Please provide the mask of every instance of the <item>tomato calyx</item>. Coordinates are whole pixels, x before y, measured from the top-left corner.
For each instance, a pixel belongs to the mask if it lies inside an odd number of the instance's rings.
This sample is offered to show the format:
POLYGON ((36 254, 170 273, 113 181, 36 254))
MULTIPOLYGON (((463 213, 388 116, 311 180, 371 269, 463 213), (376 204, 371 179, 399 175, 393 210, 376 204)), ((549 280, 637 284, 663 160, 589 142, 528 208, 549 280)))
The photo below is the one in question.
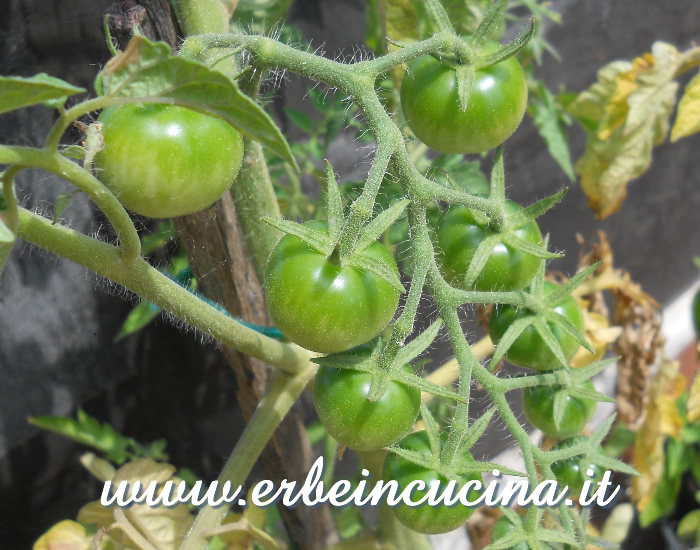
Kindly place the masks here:
POLYGON ((314 223, 301 224, 288 220, 266 217, 262 218, 265 222, 286 234, 294 235, 316 251, 326 256, 329 263, 337 267, 351 267, 376 275, 400 293, 406 293, 396 270, 379 259, 365 252, 401 215, 410 201, 405 199, 398 202, 378 215, 363 228, 349 254, 343 254, 342 240, 342 231, 346 220, 343 210, 342 201, 331 165, 327 162, 327 200, 328 224, 314 223))
POLYGON ((356 349, 314 358, 313 362, 325 367, 341 369, 350 369, 372 374, 371 388, 368 397, 368 401, 377 402, 382 398, 390 382, 396 382, 412 387, 439 397, 450 399, 467 404, 468 400, 452 390, 438 385, 429 381, 423 377, 406 371, 402 367, 409 364, 428 348, 432 344, 442 325, 442 320, 438 319, 427 329, 402 348, 393 358, 388 358, 388 363, 382 364, 385 342, 379 337, 369 344, 371 350, 369 354, 358 354, 356 349))
POLYGON ((492 372, 502 359, 507 358, 520 365, 546 371, 561 367, 569 370, 568 360, 578 350, 576 343, 593 354, 593 349, 583 333, 582 317, 576 304, 570 297, 573 292, 600 264, 589 266, 560 286, 544 281, 545 261, 543 260, 528 289, 527 309, 529 313, 506 306, 501 310, 494 312, 489 323, 489 332, 497 347, 488 367, 492 372), (504 332, 502 327, 504 322, 509 324, 504 332), (531 356, 532 364, 528 364, 528 352, 531 356), (560 307, 565 301, 567 309, 560 307), (527 350, 522 349, 528 341, 527 350))

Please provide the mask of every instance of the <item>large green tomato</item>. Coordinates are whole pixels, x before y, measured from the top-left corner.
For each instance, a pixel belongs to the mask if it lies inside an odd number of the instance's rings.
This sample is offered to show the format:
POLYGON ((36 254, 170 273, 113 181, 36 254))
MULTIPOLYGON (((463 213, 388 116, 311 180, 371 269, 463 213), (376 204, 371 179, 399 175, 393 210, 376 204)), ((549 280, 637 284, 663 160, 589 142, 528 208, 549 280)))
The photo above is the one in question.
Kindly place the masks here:
MULTIPOLYGON (((391 380, 384 394, 377 403, 368 401, 372 378, 370 373, 347 369, 338 369, 321 366, 316 375, 314 385, 314 401, 316 410, 321 421, 331 436, 343 445, 358 450, 377 450, 394 444, 410 430, 416 420, 420 406, 421 394, 418 389, 391 380)), ((413 372, 406 364, 406 372, 413 372)))
MULTIPOLYGON (((436 234, 440 266, 445 279, 454 286, 464 288, 464 278, 473 257, 480 243, 495 233, 488 226, 478 222, 471 210, 465 207, 457 206, 451 208, 439 222, 436 234)), ((534 276, 539 266, 540 259, 530 254, 516 250, 502 242, 497 242, 494 246, 489 258, 475 282, 473 290, 486 291, 510 291, 525 288, 534 276)), ((514 231, 516 236, 533 245, 541 245, 542 238, 538 225, 533 220, 514 231)), ((516 213, 522 208, 514 202, 506 201, 506 213, 516 213)))
MULTIPOLYGON (((564 407, 564 414, 558 430, 555 425, 553 413, 555 395, 562 388, 550 386, 536 386, 523 389, 523 409, 529 422, 550 437, 558 439, 563 439, 577 435, 585 426, 595 412, 596 402, 590 399, 567 396, 564 407)), ((582 385, 588 389, 593 390, 593 383, 587 379, 582 385)))
MULTIPOLYGON (((378 335, 392 319, 398 305, 399 292, 385 281, 370 272, 365 272, 352 267, 337 265, 295 236, 287 234, 274 247, 267 264, 265 278, 265 290, 268 308, 274 324, 289 339, 307 349, 323 353, 333 353, 347 350, 367 342, 378 335)), ((375 242, 364 251, 398 273, 398 269, 392 255, 381 243, 375 242)), ((319 227, 324 222, 309 222, 319 227)))
MULTIPOLYGON (((534 327, 530 324, 518 337, 508 350, 505 357, 513 364, 542 371, 552 370, 562 366, 534 327)), ((489 334, 494 344, 498 344, 510 325, 520 318, 528 314, 526 310, 519 309, 509 305, 503 305, 495 308, 489 322, 489 334)), ((566 318, 579 330, 583 332, 584 324, 583 314, 575 298, 570 296, 552 310, 566 318)), ((558 325, 548 322, 548 326, 561 346, 565 357, 568 361, 574 356, 580 347, 579 343, 561 329, 558 325)), ((544 288, 545 295, 550 294, 559 288, 557 284, 545 281, 544 288)))
MULTIPOLYGON (((451 531, 463 525, 473 513, 474 508, 467 507, 458 502, 455 506, 448 507, 444 505, 433 507, 427 504, 415 507, 410 507, 402 503, 391 509, 399 521, 411 529, 426 534, 437 534, 451 531)), ((426 486, 426 491, 414 490, 411 495, 411 500, 418 501, 426 494, 432 481, 440 480, 440 493, 446 488, 448 480, 437 471, 425 468, 390 452, 385 459, 382 476, 384 481, 394 480, 398 482, 399 493, 412 482, 418 480, 425 482, 426 486)), ((410 434, 400 441, 400 447, 412 451, 425 455, 430 455, 430 445, 426 432, 422 431, 410 434)), ((457 486, 453 495, 454 497, 461 487, 473 479, 482 482, 481 474, 476 473, 461 476, 461 482, 457 486)), ((468 495, 469 501, 474 501, 478 496, 478 492, 471 490, 468 495)), ((442 432, 441 437, 443 444, 447 441, 448 432, 442 432)), ((471 454, 467 452, 465 457, 468 462, 473 460, 471 454)))
MULTIPOLYGON (((522 120, 527 104, 527 85, 525 75, 518 61, 512 57, 490 67, 476 71, 466 110, 462 111, 458 98, 458 89, 455 69, 442 63, 432 56, 424 55, 410 63, 403 77, 400 93, 402 109, 408 124, 415 135, 428 146, 440 152, 451 154, 476 153, 492 149, 503 143, 515 130, 522 120)), ((498 44, 491 43, 487 50, 497 49, 498 44)))
POLYGON ((233 182, 240 168, 243 154, 243 141, 240 133, 224 120, 181 107, 161 104, 127 104, 105 109, 98 119, 103 125, 104 148, 95 156, 95 164, 99 178, 116 196, 125 208, 141 215, 154 218, 167 218, 190 214, 208 207, 218 200, 233 182))

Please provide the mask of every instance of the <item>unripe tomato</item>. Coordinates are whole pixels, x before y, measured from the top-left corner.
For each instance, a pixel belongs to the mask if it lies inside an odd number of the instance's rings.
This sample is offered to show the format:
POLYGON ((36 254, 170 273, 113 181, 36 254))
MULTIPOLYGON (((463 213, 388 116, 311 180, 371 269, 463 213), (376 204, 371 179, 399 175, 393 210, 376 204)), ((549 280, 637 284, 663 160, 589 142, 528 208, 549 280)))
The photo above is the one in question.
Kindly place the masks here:
POLYGON ((125 208, 140 215, 155 218, 167 218, 191 214, 208 207, 218 200, 232 184, 240 168, 243 154, 243 141, 240 133, 224 120, 182 107, 162 104, 126 104, 105 109, 98 119, 103 125, 104 148, 95 156, 95 163, 99 179, 113 192, 125 208))

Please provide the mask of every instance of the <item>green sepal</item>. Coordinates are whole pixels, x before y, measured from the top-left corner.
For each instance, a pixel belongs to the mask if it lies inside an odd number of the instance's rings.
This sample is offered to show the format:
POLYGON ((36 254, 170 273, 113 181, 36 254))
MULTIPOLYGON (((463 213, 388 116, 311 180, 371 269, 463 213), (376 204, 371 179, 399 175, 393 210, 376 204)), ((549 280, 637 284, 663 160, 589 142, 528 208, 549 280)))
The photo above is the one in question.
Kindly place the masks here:
POLYGON ((561 430, 561 424, 565 410, 566 406, 567 399, 569 395, 569 391, 563 389, 556 392, 554 396, 553 403, 553 418, 554 424, 557 430, 561 430))
POLYGON ((573 397, 590 400, 598 402, 604 402, 615 403, 616 399, 595 390, 591 390, 587 388, 580 386, 574 386, 569 389, 569 394, 573 397))
POLYGON ((537 316, 534 320, 533 324, 538 334, 555 357, 559 362, 561 366, 568 368, 568 363, 564 355, 563 351, 559 342, 552 332, 544 318, 541 316, 537 316))
POLYGON ((466 288, 469 288, 473 286, 476 280, 483 270, 496 244, 501 240, 502 236, 501 234, 495 234, 486 238, 480 242, 470 262, 470 264, 464 277, 464 283, 466 288))
POLYGON ((567 318, 553 311, 548 311, 545 315, 546 320, 551 323, 558 325, 566 334, 575 340, 588 351, 593 354, 594 350, 585 338, 584 334, 567 318))
POLYGON ((432 344, 438 333, 443 323, 442 319, 437 319, 429 327, 401 349, 396 356, 393 365, 402 365, 410 362, 416 358, 432 344))
POLYGON ((488 425, 496 410, 496 407, 492 407, 472 423, 464 433, 459 446, 460 450, 469 450, 478 439, 482 436, 488 425))
POLYGON ((471 66, 464 65, 462 66, 457 66, 455 70, 458 90, 458 99, 461 111, 466 111, 468 106, 475 78, 475 72, 471 66))
POLYGON ((595 547, 599 548, 603 550, 617 550, 621 547, 619 544, 613 543, 602 538, 592 535, 586 535, 586 542, 595 547))
POLYGON ((484 550, 509 550, 513 548, 520 543, 525 542, 525 539, 522 533, 514 530, 510 532, 506 535, 496 541, 492 542, 485 547, 484 550))
POLYGON ((576 546, 578 544, 575 538, 561 531, 551 529, 537 528, 535 531, 535 537, 540 541, 553 542, 557 542, 576 546))
POLYGON ((491 38, 495 30, 499 25, 503 18, 509 2, 509 0, 497 0, 488 10, 472 36, 470 41, 472 46, 477 50, 486 44, 491 38))
POLYGON ((355 370, 363 372, 372 372, 374 369, 374 362, 371 357, 350 352, 345 352, 312 358, 310 361, 319 365, 331 368, 355 370))
POLYGON ((544 247, 527 242, 512 233, 506 233, 502 235, 504 243, 515 249, 542 259, 555 259, 563 257, 565 255, 561 253, 548 252, 544 247))
POLYGON ((426 455, 414 451, 405 449, 397 445, 388 448, 388 451, 415 464, 427 469, 439 469, 439 461, 435 458, 431 456, 429 460, 426 455))
POLYGON ((425 403, 421 401, 420 408, 420 413, 430 445, 432 455, 434 459, 439 460, 441 451, 440 428, 430 411, 425 403))
POLYGON ((337 184, 333 169, 329 161, 326 161, 326 180, 327 184, 326 195, 328 229, 329 239, 336 244, 339 240, 342 228, 344 224, 344 217, 342 199, 337 184))
POLYGON ((534 35, 536 29, 535 18, 529 19, 529 26, 528 30, 520 34, 511 42, 503 46, 494 52, 477 57, 473 66, 475 70, 483 69, 501 62, 508 58, 513 56, 523 49, 534 35))
POLYGON ((508 228, 515 229, 524 225, 535 219, 545 213, 561 201, 568 191, 568 188, 564 188, 558 192, 542 199, 524 208, 517 213, 511 214, 506 217, 506 224, 508 228))
POLYGON ((379 214, 363 228, 353 249, 353 252, 362 252, 372 244, 392 225, 401 217, 410 201, 409 199, 402 199, 379 214))
POLYGON ((360 252, 354 252, 349 256, 343 259, 343 264, 349 266, 354 267, 361 270, 370 272, 383 280, 393 288, 402 294, 406 292, 401 282, 398 272, 383 261, 373 256, 360 252))
POLYGON ((450 469, 454 472, 458 474, 483 473, 490 473, 496 468, 501 474, 522 477, 526 477, 526 474, 493 462, 468 461, 457 459, 452 464, 450 469))
POLYGON ((601 262, 598 262, 580 271, 566 282, 558 287, 555 291, 545 297, 544 296, 544 301, 549 308, 554 308, 562 302, 586 279, 600 266, 601 262))
POLYGON ((506 355, 508 350, 527 327, 533 324, 534 320, 534 316, 527 316, 519 318, 512 323, 511 323, 496 347, 496 348, 488 367, 488 371, 492 371, 496 366, 506 355))
POLYGON ((401 369, 396 369, 390 373, 390 378, 396 381, 418 389, 422 391, 438 397, 449 399, 463 403, 468 404, 470 401, 452 390, 445 388, 427 380, 423 377, 408 373, 401 369))
POLYGON ((596 465, 606 470, 617 471, 629 475, 638 476, 642 475, 637 470, 628 464, 618 459, 600 453, 596 453, 592 459, 596 465))
POLYGON ((456 33, 451 23, 447 12, 439 0, 425 0, 425 3, 437 27, 441 31, 447 31, 453 34, 456 33))
POLYGON ((601 446, 603 441, 609 432, 616 419, 616 414, 612 414, 596 428, 590 436, 588 442, 591 449, 601 446))
POLYGON ((597 374, 618 360, 618 358, 614 357, 607 359, 591 363, 580 369, 571 369, 569 372, 573 383, 578 383, 588 379, 597 374))
POLYGON ((263 217, 262 220, 282 232, 296 236, 318 252, 328 256, 333 252, 334 246, 330 240, 327 233, 318 229, 312 228, 307 225, 301 224, 288 220, 269 217, 263 217))
POLYGON ((495 157, 493 162, 490 180, 490 184, 489 197, 501 201, 505 200, 505 178, 503 152, 503 146, 499 145, 496 150, 495 157))

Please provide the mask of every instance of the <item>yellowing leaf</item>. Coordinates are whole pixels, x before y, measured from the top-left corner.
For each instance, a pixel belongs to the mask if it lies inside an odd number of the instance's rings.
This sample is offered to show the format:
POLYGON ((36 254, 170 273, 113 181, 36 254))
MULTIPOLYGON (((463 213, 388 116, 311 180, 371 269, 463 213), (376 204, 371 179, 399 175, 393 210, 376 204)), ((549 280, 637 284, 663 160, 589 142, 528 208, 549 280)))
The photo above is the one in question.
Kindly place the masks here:
POLYGON ((690 424, 700 420, 700 370, 695 375, 690 389, 689 396, 686 406, 687 419, 690 424))
MULTIPOLYGON (((151 507, 145 503, 132 505, 127 508, 112 507, 107 510, 97 501, 88 504, 81 509, 78 515, 78 521, 105 529, 114 540, 130 548, 138 547, 135 537, 139 536, 150 541, 161 550, 176 550, 192 524, 193 518, 186 505, 182 503, 172 507, 159 506, 151 507), (115 516, 115 511, 121 511, 120 517, 115 516)), ((173 477, 175 466, 157 462, 149 458, 135 460, 126 464, 117 470, 111 480, 114 492, 122 481, 127 481, 131 487, 136 480, 140 481, 144 489, 154 480, 161 490, 164 483, 172 479, 176 489, 180 480, 173 477)))
POLYGON ((581 368, 595 361, 601 360, 605 354, 609 344, 613 343, 618 339, 622 332, 622 328, 617 326, 610 327, 607 318, 597 312, 589 311, 586 307, 581 307, 584 314, 584 320, 585 334, 586 338, 593 348, 594 353, 591 353, 582 346, 570 361, 570 365, 575 368, 581 368))
POLYGON ((74 521, 66 520, 53 526, 34 543, 33 550, 90 550, 92 537, 88 536, 85 529, 81 524, 74 521))
POLYGON ((700 131, 700 72, 698 72, 685 88, 683 96, 679 102, 677 116, 671 134, 671 141, 674 142, 684 137, 686 137, 700 131))
POLYGON ((657 486, 663 475, 664 467, 664 443, 668 435, 676 437, 679 433, 683 423, 678 412, 675 402, 685 389, 685 379, 679 372, 679 361, 664 361, 649 390, 649 402, 645 420, 639 430, 635 441, 633 466, 642 474, 632 478, 632 499, 641 513, 652 500, 657 486))
POLYGON ((598 82, 579 95, 569 107, 569 111, 585 129, 588 135, 584 154, 575 164, 576 171, 580 178, 581 185, 589 200, 589 206, 595 210, 599 218, 605 218, 619 209, 626 195, 626 186, 628 182, 644 173, 650 165, 653 146, 663 142, 668 132, 670 116, 674 106, 678 84, 673 80, 678 63, 679 54, 674 46, 657 41, 652 47, 652 52, 636 59, 633 63, 618 61, 608 64, 598 72, 598 82))

